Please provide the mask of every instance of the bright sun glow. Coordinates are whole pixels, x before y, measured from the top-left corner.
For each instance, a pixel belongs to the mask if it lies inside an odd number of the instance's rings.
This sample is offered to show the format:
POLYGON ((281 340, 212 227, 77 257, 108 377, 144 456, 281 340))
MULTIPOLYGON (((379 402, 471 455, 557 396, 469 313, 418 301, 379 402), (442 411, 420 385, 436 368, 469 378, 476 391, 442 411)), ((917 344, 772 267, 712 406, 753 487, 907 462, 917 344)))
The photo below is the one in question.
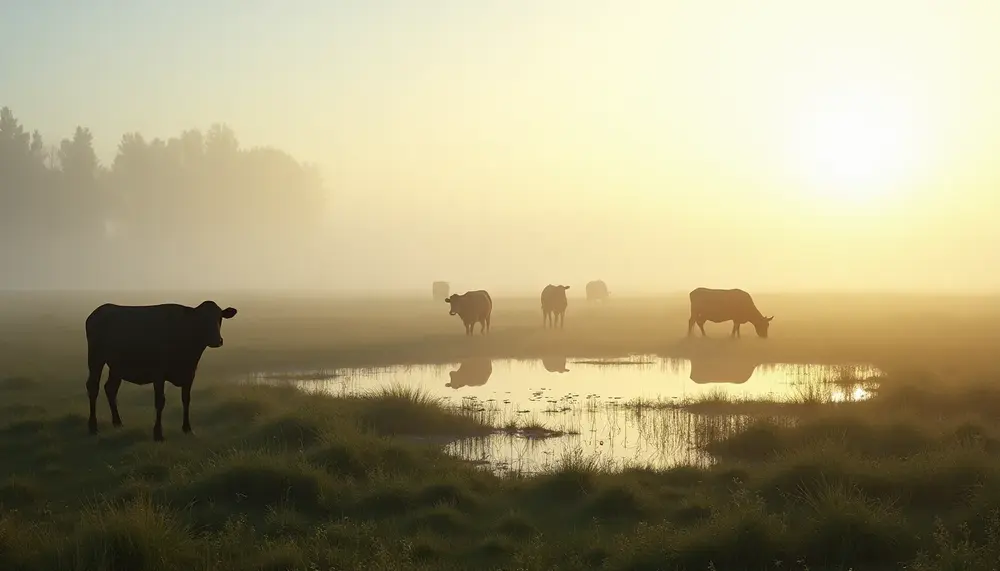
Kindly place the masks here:
POLYGON ((793 137, 793 150, 803 186, 808 190, 851 206, 859 206, 890 195, 904 183, 907 176, 912 172, 917 152, 912 116, 904 106, 904 101, 876 91, 867 93, 831 93, 817 99, 799 111, 793 137))

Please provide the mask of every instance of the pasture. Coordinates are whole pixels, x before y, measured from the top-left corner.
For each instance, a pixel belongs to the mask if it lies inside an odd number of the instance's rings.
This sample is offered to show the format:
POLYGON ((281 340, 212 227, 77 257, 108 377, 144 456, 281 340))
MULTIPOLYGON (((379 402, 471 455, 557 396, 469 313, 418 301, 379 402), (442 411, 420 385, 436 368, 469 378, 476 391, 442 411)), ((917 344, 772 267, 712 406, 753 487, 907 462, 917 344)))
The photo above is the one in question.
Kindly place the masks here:
MULTIPOLYGON (((468 337, 445 303, 424 299, 353 299, 220 292, 101 294, 29 293, 0 295, 0 569, 186 570, 235 569, 989 569, 1000 559, 1000 417, 998 297, 753 294, 760 311, 775 316, 769 340, 759 340, 747 326, 741 340, 731 341, 729 323, 705 325, 711 338, 687 337, 687 295, 613 299, 589 306, 574 286, 563 330, 543 329, 538 297, 519 299, 495 296, 490 335, 468 337), (550 418, 499 418, 474 407, 447 407, 406 385, 335 395, 310 393, 288 386, 242 384, 249 375, 264 372, 292 379, 309 371, 559 356, 601 364, 630 354, 693 360, 721 353, 759 363, 869 364, 885 372, 873 397, 843 404, 808 398, 774 402, 703 395, 683 402, 623 402, 618 407, 633 415, 739 415, 743 420, 725 430, 702 430, 695 444, 712 462, 670 467, 617 466, 580 454, 558 458, 544 474, 491 471, 442 447, 501 433, 513 441, 554 438, 550 418), (205 352, 194 387, 191 414, 194 435, 182 435, 179 391, 168 386, 163 443, 152 442, 152 388, 124 384, 118 397, 124 426, 114 430, 103 394, 98 403, 99 436, 86 434, 86 347, 82 321, 100 302, 197 304, 205 298, 240 310, 223 328, 225 346, 205 352)), ((507 382, 494 368, 490 389, 507 382)), ((569 364, 566 385, 582 365, 569 364)))

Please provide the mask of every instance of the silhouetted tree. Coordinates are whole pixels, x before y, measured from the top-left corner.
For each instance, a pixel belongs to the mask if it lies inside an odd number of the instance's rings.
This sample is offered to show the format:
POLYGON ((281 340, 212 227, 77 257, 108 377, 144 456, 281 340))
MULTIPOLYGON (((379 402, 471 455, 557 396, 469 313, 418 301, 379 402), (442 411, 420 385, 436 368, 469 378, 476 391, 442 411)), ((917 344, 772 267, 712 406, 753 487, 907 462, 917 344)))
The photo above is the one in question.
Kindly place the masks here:
POLYGON ((93 133, 81 126, 55 148, 47 145, 38 131, 28 132, 7 107, 0 109, 0 238, 3 242, 1 287, 157 287, 233 285, 232 276, 266 285, 315 262, 308 258, 309 247, 321 238, 326 195, 318 170, 275 148, 243 149, 232 129, 223 124, 212 124, 206 133, 190 129, 173 138, 148 140, 137 132, 123 134, 110 167, 102 168, 94 149, 93 133))

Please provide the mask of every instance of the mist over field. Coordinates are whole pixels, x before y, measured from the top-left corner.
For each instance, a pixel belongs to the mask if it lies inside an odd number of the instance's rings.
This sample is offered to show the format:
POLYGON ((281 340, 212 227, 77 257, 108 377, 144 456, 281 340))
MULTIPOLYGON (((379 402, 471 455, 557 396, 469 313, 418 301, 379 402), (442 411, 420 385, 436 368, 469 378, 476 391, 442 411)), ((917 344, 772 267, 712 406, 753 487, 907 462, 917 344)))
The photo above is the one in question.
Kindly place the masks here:
POLYGON ((598 2, 486 2, 472 6, 445 0, 418 7, 402 2, 293 2, 279 10, 267 3, 137 3, 126 8, 104 1, 78 6, 49 0, 13 8, 0 24, 3 40, 0 139, 0 230, 4 244, 0 288, 112 289, 305 289, 335 292, 425 292, 432 280, 447 280, 460 290, 490 287, 499 293, 536 293, 544 284, 604 279, 618 293, 685 292, 699 285, 767 291, 997 291, 1000 279, 991 254, 1000 237, 991 215, 996 205, 999 71, 990 46, 997 7, 980 1, 956 7, 851 2, 807 7, 786 1, 759 8, 721 2, 666 2, 616 10, 598 2), (38 37, 47 38, 28 61, 16 47, 38 37), (875 24, 896 11, 908 14, 889 30, 875 24))

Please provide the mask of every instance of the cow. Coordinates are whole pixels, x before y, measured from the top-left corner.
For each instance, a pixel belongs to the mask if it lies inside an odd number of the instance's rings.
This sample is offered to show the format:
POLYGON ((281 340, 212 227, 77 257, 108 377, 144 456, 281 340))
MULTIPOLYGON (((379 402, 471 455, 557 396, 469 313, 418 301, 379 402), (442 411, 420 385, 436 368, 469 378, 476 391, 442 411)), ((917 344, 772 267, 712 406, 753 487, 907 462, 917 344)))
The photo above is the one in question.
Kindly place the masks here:
POLYGON ((486 384, 492 373, 492 361, 487 358, 470 358, 460 363, 458 370, 449 372, 450 381, 445 386, 456 389, 466 386, 481 386, 486 384))
POLYGON ((238 311, 230 306, 223 310, 215 301, 204 301, 195 308, 173 303, 142 306, 126 306, 107 303, 96 308, 85 320, 89 374, 86 384, 90 407, 88 425, 90 434, 97 434, 96 402, 104 366, 108 365, 108 377, 104 387, 114 428, 123 426, 117 405, 117 396, 122 380, 137 385, 153 384, 156 415, 152 434, 155 441, 164 441, 161 420, 165 401, 165 383, 169 382, 180 389, 183 408, 183 433, 192 433, 189 412, 192 386, 199 361, 205 349, 222 347, 223 339, 221 334, 222 320, 234 318, 238 311))
POLYGON ((489 293, 485 290, 474 290, 461 294, 453 294, 444 300, 450 307, 449 315, 458 315, 464 323, 467 335, 473 335, 473 328, 477 322, 481 323, 481 334, 485 334, 490 328, 490 323, 493 304, 489 293))
POLYGON ((588 302, 593 301, 604 301, 610 296, 605 282, 601 280, 597 280, 586 283, 586 298, 588 302))
POLYGON ((449 283, 444 281, 436 281, 432 283, 432 296, 434 301, 442 301, 448 297, 450 288, 449 283))
POLYGON ((568 305, 566 292, 571 286, 555 285, 550 284, 544 287, 540 298, 543 317, 543 327, 551 326, 555 327, 557 321, 561 329, 564 324, 564 320, 565 312, 568 305))
POLYGON ((765 317, 756 307, 750 295, 746 291, 739 289, 715 289, 700 287, 691 291, 689 295, 691 312, 689 320, 688 335, 690 336, 693 325, 697 323, 702 333, 702 336, 706 336, 704 324, 707 320, 716 323, 728 321, 733 321, 732 338, 741 337, 740 326, 747 321, 753 325, 757 334, 761 338, 767 338, 770 323, 774 317, 765 317))

